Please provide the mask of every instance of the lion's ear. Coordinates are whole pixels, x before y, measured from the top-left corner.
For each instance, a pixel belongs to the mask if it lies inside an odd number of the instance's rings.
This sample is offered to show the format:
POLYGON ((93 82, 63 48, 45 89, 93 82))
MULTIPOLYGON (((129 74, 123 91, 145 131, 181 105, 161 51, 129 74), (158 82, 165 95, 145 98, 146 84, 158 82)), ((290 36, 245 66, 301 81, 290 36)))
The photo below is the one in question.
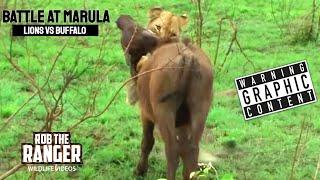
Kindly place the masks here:
POLYGON ((186 14, 184 14, 179 17, 179 21, 180 27, 185 26, 188 22, 188 18, 186 14))
POLYGON ((149 10, 149 18, 152 19, 159 17, 161 13, 163 10, 163 8, 161 7, 155 7, 149 10))

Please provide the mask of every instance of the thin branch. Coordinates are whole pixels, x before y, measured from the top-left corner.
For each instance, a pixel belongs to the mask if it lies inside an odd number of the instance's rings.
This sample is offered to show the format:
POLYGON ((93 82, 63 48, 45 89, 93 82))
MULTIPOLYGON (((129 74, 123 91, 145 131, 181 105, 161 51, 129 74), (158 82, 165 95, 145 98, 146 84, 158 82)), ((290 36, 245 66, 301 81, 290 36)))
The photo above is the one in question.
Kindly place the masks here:
POLYGON ((66 47, 68 43, 68 40, 67 40, 62 47, 58 52, 53 61, 53 63, 49 71, 49 73, 44 84, 42 85, 41 89, 43 89, 49 81, 50 77, 51 76, 56 64, 56 63, 64 50, 66 47))
POLYGON ((228 17, 228 19, 230 23, 230 25, 233 30, 232 38, 225 56, 224 60, 221 65, 217 71, 217 75, 220 71, 221 73, 222 68, 223 68, 225 63, 226 63, 227 58, 229 55, 231 51, 232 45, 233 47, 234 42, 236 42, 236 44, 241 53, 245 58, 246 59, 246 63, 242 66, 245 67, 247 63, 250 63, 254 69, 255 71, 255 67, 254 64, 248 57, 243 50, 243 48, 241 46, 237 37, 237 31, 238 33, 237 27, 234 22, 230 19, 228 17))
POLYGON ((105 50, 104 45, 106 40, 106 36, 103 36, 99 50, 98 60, 100 60, 102 55, 102 52, 105 50))
POLYGON ((305 134, 303 140, 302 138, 301 143, 297 158, 297 164, 298 164, 300 159, 301 159, 300 157, 302 156, 305 149, 308 143, 308 139, 310 130, 310 126, 306 125, 304 126, 306 127, 304 131, 307 131, 303 133, 305 134))
POLYGON ((56 96, 55 98, 54 92, 49 82, 48 84, 48 89, 52 97, 55 101, 57 101, 56 96))
POLYGON ((115 63, 114 65, 110 66, 101 77, 103 77, 99 80, 101 81, 98 81, 98 86, 99 84, 98 90, 92 91, 91 93, 92 101, 90 109, 91 112, 94 112, 96 104, 96 99, 98 95, 98 94, 102 88, 102 85, 107 76, 107 74, 115 67, 115 63))
POLYGON ((47 112, 49 112, 49 109, 48 104, 44 98, 43 94, 42 93, 41 89, 36 83, 33 77, 31 77, 31 75, 25 71, 13 61, 12 50, 13 43, 13 39, 11 37, 10 46, 10 53, 9 55, 5 54, 5 56, 9 62, 14 68, 15 69, 23 75, 31 84, 38 92, 40 98, 43 103, 44 106, 47 112))
POLYGON ((37 175, 37 171, 31 171, 30 175, 28 179, 33 180, 35 180, 37 175))
POLYGON ((313 35, 314 29, 315 24, 314 26, 316 11, 316 0, 313 0, 312 8, 311 17, 312 15, 311 19, 311 23, 308 36, 308 39, 311 40, 313 35))
MULTIPOLYGON (((119 93, 122 88, 126 86, 130 81, 134 80, 139 77, 150 73, 154 71, 156 71, 164 69, 180 69, 185 67, 166 67, 167 65, 173 61, 173 59, 174 59, 188 48, 183 48, 178 54, 172 58, 169 58, 169 61, 161 67, 160 68, 156 68, 146 71, 142 73, 136 74, 138 75, 133 76, 124 82, 121 86, 116 92, 104 109, 99 113, 95 115, 92 115, 92 111, 91 113, 88 108, 87 110, 77 123, 76 123, 70 127, 69 127, 67 131, 70 131, 79 125, 86 120, 92 118, 96 118, 100 116, 105 113, 108 109, 109 107, 115 99, 116 97, 119 93)), ((126 46, 129 47, 129 46, 130 45, 126 46)))
POLYGON ((4 125, 1 127, 0 132, 2 132, 5 128, 16 115, 30 102, 38 93, 39 92, 35 92, 34 94, 27 99, 27 101, 20 106, 15 113, 14 113, 8 118, 7 119, 5 123, 4 121, 4 125))
POLYGON ((152 72, 161 70, 166 69, 180 69, 185 67, 159 67, 161 68, 157 68, 149 70, 134 76, 125 81, 121 86, 115 93, 112 97, 111 99, 105 107, 101 112, 95 115, 93 115, 89 112, 87 112, 81 117, 79 121, 70 127, 69 127, 67 131, 71 131, 72 130, 83 122, 88 119, 95 118, 99 117, 100 116, 106 112, 117 96, 120 92, 120 90, 124 87, 131 81, 141 76, 148 74, 152 72))
POLYGON ((237 29, 234 24, 230 19, 228 19, 233 30, 233 32, 231 40, 229 44, 228 49, 225 55, 225 57, 221 65, 217 71, 217 74, 221 71, 224 66, 225 62, 226 62, 227 58, 229 55, 231 51, 231 49, 233 45, 237 38, 237 29))
POLYGON ((0 176, 0 180, 4 179, 15 173, 17 171, 25 165, 23 164, 19 164, 15 166, 11 169, 5 173, 0 176))
POLYGON ((215 54, 214 61, 214 66, 216 66, 217 59, 219 50, 221 35, 222 27, 222 23, 225 18, 222 18, 220 19, 218 25, 219 23, 219 28, 217 42, 215 54))
POLYGON ((314 174, 313 180, 316 180, 317 179, 318 173, 320 169, 320 153, 319 156, 316 169, 315 172, 315 176, 314 174))
POLYGON ((317 41, 319 37, 320 29, 320 14, 318 20, 318 24, 317 31, 315 41, 317 41))
POLYGON ((298 153, 299 152, 299 148, 301 140, 305 125, 305 120, 302 120, 301 128, 298 140, 296 146, 294 155, 291 169, 290 178, 288 179, 291 179, 289 180, 294 179, 294 170, 296 165, 298 153))
POLYGON ((10 52, 10 56, 6 55, 6 57, 11 65, 18 71, 21 73, 31 82, 32 86, 36 88, 37 90, 33 95, 29 97, 27 101, 18 108, 18 110, 9 117, 1 128, 0 130, 2 131, 10 122, 31 100, 38 94, 45 107, 48 113, 49 111, 49 109, 47 103, 45 103, 43 95, 40 95, 41 92, 44 87, 48 84, 49 80, 57 61, 65 48, 67 44, 67 40, 65 43, 58 53, 55 58, 52 66, 50 69, 49 73, 45 82, 42 86, 41 88, 37 85, 32 77, 25 71, 16 64, 12 59, 12 39, 11 37, 10 52))
POLYGON ((197 0, 198 15, 197 20, 198 24, 197 25, 197 43, 199 46, 200 48, 202 44, 202 36, 203 20, 203 16, 201 6, 201 0, 197 0))
POLYGON ((228 56, 229 56, 229 55, 231 51, 231 49, 235 40, 234 39, 233 37, 228 47, 228 49, 225 55, 224 61, 223 61, 221 65, 217 71, 218 74, 222 69, 223 68, 228 56))
POLYGON ((275 15, 273 3, 273 0, 270 0, 271 9, 271 13, 274 20, 280 31, 280 36, 281 38, 283 34, 283 30, 281 26, 277 20, 277 19, 275 15))
POLYGON ((243 68, 248 64, 246 63, 250 63, 254 70, 256 69, 255 65, 254 64, 248 57, 243 50, 238 40, 239 39, 236 39, 236 43, 241 53, 242 53, 246 60, 246 62, 243 66, 243 68))
POLYGON ((132 35, 126 48, 125 49, 124 54, 127 54, 130 46, 131 46, 131 44, 137 32, 137 28, 138 28, 136 24, 135 26, 134 33, 132 35))

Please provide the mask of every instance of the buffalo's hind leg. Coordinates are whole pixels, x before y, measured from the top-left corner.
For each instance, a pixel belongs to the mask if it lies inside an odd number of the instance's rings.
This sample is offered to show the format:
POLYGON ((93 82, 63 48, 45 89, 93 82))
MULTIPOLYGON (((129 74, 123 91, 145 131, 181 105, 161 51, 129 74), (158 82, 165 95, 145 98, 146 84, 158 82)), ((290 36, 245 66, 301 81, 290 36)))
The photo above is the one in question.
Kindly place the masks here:
POLYGON ((181 154, 181 157, 184 163, 184 169, 183 173, 184 179, 188 179, 191 172, 198 170, 199 144, 205 127, 205 123, 210 107, 212 99, 212 77, 209 76, 203 76, 203 78, 194 80, 190 85, 189 91, 187 97, 187 102, 190 112, 190 118, 191 120, 189 126, 189 130, 188 139, 185 143, 183 150, 181 154))
POLYGON ((141 156, 138 164, 135 171, 135 174, 140 176, 144 175, 147 171, 148 167, 148 157, 153 147, 154 143, 154 138, 153 133, 154 127, 154 123, 144 118, 142 118, 143 132, 143 136, 141 144, 141 156))
POLYGON ((176 169, 177 169, 179 163, 178 148, 175 129, 175 114, 170 109, 166 110, 169 106, 165 107, 165 105, 161 105, 163 106, 158 106, 156 110, 157 124, 159 127, 162 139, 164 140, 165 146, 165 151, 167 163, 167 179, 170 180, 174 180, 175 178, 176 169))
POLYGON ((195 142, 193 136, 192 138, 192 134, 190 124, 187 125, 179 128, 177 134, 178 138, 179 150, 179 154, 183 162, 183 179, 186 180, 190 179, 190 173, 197 170, 198 168, 197 162, 198 158, 199 150, 199 143, 195 142))

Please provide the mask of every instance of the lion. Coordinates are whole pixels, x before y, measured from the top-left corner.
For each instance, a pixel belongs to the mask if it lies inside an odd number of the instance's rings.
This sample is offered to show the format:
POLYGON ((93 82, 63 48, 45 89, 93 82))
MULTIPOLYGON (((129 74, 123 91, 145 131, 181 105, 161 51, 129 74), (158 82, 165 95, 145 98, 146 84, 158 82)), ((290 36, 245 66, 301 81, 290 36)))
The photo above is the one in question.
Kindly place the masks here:
MULTIPOLYGON (((169 41, 173 39, 178 39, 180 38, 180 34, 182 27, 187 25, 188 21, 188 18, 186 14, 184 14, 180 16, 178 16, 169 11, 167 11, 160 7, 155 7, 149 10, 149 21, 147 27, 147 29, 151 31, 155 35, 161 39, 166 40, 164 41, 169 41)), ((136 82, 132 81, 128 83, 127 88, 127 94, 126 101, 128 104, 133 105, 139 100, 137 96, 136 87, 136 82)), ((143 55, 140 61, 135 60, 133 61, 134 63, 139 62, 137 66, 135 67, 140 68, 148 61, 148 60, 149 55, 143 55)), ((135 72, 138 73, 139 69, 134 69, 135 72)))
POLYGON ((167 38, 179 38, 180 36, 181 28, 186 25, 187 25, 188 21, 188 18, 186 14, 184 14, 180 16, 178 16, 169 11, 165 11, 163 8, 159 7, 155 7, 149 10, 149 21, 147 26, 147 30, 148 29, 157 35, 158 37, 166 39, 167 38))
MULTIPOLYGON (((126 102, 131 105, 137 104, 135 103, 138 102, 139 99, 138 96, 136 82, 134 81, 130 81, 127 86, 127 93, 126 102)), ((150 55, 152 54, 148 53, 147 55, 141 57, 141 58, 138 63, 136 67, 136 70, 138 74, 140 73, 142 68, 148 63, 150 55)))

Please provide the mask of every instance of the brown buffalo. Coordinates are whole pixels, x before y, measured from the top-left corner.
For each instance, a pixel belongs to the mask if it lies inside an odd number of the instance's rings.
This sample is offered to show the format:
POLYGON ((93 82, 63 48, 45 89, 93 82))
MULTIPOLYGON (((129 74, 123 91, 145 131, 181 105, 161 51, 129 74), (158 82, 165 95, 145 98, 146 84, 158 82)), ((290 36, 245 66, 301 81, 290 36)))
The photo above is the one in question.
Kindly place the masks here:
MULTIPOLYGON (((126 54, 126 58, 127 64, 131 67, 136 67, 141 57, 149 52, 150 52, 156 47, 158 42, 158 38, 154 34, 135 23, 133 19, 128 15, 121 15, 116 22, 116 23, 118 27, 122 32, 121 43, 122 47, 126 54), (130 43, 130 48, 127 48, 130 43)), ((131 68, 131 75, 133 76, 137 74, 136 69, 131 68)))
MULTIPOLYGON (((153 33, 135 23, 132 18, 128 15, 121 15, 116 22, 119 29, 122 31, 121 42, 122 47, 125 52, 126 61, 130 68, 131 76, 135 76, 137 73, 137 65, 140 60, 140 58, 155 49, 158 44, 159 40, 157 36, 153 33)), ((136 85, 136 81, 130 81, 127 85, 128 90, 127 91, 127 97, 126 101, 131 105, 135 104, 138 100, 137 90, 136 85)))
MULTIPOLYGON (((125 49, 129 49, 129 53, 132 46, 137 52, 145 50, 145 47, 149 47, 150 53, 147 60, 142 63, 139 67, 139 74, 136 80, 141 114, 141 119, 143 127, 143 135, 141 147, 141 157, 135 172, 139 175, 143 175, 147 171, 148 165, 148 157, 154 144, 154 139, 153 132, 155 123, 156 124, 165 143, 165 150, 167 162, 167 178, 170 180, 174 179, 180 156, 184 164, 183 175, 184 179, 188 179, 191 172, 197 169, 198 156, 199 152, 199 144, 204 128, 206 118, 211 105, 213 78, 211 65, 209 59, 201 49, 187 42, 173 41, 163 41, 142 31, 136 32, 130 32, 137 38, 129 38, 134 39, 125 49), (156 46, 147 43, 155 41, 156 46), (144 44, 138 41, 144 38, 144 44)), ((121 16, 117 22, 118 26, 122 31, 122 40, 126 39, 124 31, 132 31, 125 28, 136 25, 132 19, 128 21, 123 20, 129 17, 121 16), (124 25, 118 22, 133 23, 124 25)), ((137 63, 130 62, 130 68, 137 72, 137 63)))

